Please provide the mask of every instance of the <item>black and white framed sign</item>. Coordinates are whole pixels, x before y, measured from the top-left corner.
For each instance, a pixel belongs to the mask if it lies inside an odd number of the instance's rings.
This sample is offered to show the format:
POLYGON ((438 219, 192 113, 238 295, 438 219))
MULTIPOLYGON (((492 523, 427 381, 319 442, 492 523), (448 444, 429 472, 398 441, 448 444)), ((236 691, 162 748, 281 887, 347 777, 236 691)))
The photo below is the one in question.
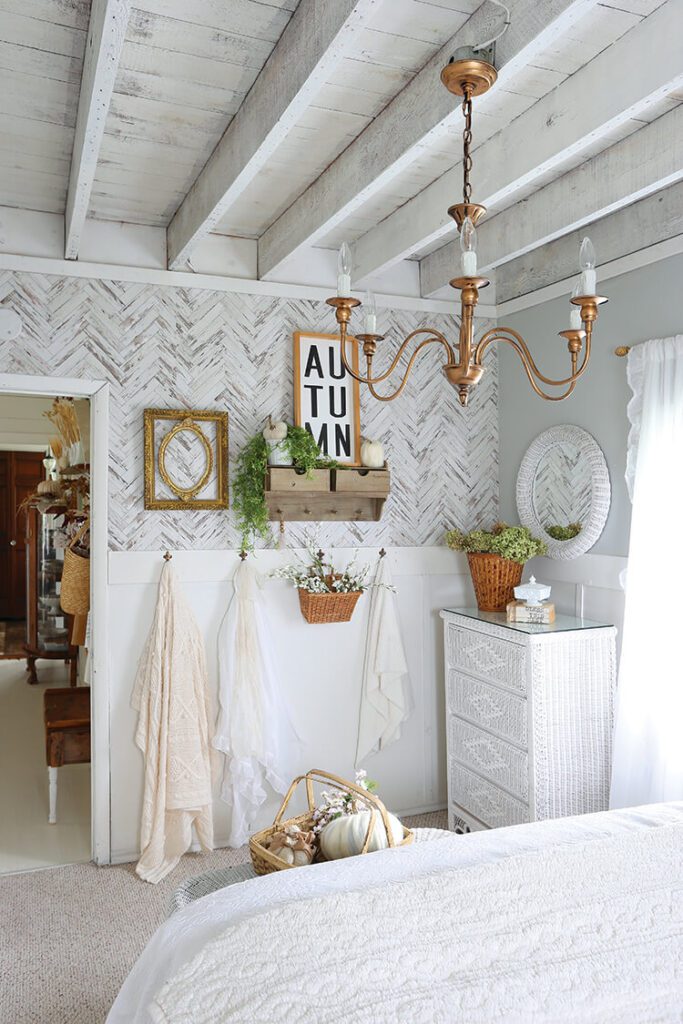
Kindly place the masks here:
MULTIPOLYGON (((341 463, 360 466, 360 407, 359 384, 345 369, 341 356, 341 338, 337 335, 296 332, 294 336, 294 404, 295 424, 308 430, 324 453, 341 463)), ((359 364, 359 347, 356 338, 347 338, 346 355, 348 361, 357 374, 359 364)))

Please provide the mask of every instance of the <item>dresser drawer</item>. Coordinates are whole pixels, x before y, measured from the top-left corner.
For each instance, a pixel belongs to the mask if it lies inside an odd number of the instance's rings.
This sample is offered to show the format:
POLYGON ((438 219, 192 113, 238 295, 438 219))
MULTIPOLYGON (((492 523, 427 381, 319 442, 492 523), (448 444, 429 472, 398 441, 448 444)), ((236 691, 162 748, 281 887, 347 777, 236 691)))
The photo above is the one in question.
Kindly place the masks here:
POLYGON ((522 694, 526 694, 526 650, 524 646, 507 642, 485 634, 449 623, 447 629, 447 655, 449 666, 460 669, 467 673, 490 679, 522 694))
POLYGON ((448 742, 449 755, 464 764, 473 768, 480 774, 504 787, 512 793, 525 801, 528 796, 528 754, 451 714, 448 724, 449 731, 448 742))
POLYGON ((527 746, 527 703, 525 698, 519 697, 487 683, 461 673, 451 667, 448 671, 448 685, 447 706, 449 711, 472 721, 492 731, 525 747, 527 746))
POLYGON ((462 766, 452 762, 450 768, 450 799, 453 803, 468 809, 469 813, 485 824, 493 828, 528 822, 530 818, 528 806, 505 793, 493 785, 462 766))

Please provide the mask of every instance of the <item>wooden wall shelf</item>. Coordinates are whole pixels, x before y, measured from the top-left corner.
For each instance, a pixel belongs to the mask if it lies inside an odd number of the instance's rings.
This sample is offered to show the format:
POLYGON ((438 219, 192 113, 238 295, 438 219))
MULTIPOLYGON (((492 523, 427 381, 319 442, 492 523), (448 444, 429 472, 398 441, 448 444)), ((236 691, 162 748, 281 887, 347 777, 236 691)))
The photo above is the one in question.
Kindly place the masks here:
POLYGON ((390 489, 390 474, 386 466, 381 471, 354 467, 332 470, 322 469, 313 471, 312 477, 289 467, 270 467, 266 480, 265 497, 270 519, 274 521, 379 521, 390 489))

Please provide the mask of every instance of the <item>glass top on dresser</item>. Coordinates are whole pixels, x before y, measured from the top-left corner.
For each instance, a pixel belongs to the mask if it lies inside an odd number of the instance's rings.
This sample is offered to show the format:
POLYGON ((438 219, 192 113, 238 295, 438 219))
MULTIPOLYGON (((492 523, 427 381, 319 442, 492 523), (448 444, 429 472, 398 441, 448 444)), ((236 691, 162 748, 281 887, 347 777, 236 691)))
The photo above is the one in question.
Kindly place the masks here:
POLYGON ((554 623, 550 624, 518 623, 507 622, 505 612, 487 612, 474 608, 446 608, 445 611, 492 624, 514 631, 527 634, 543 634, 609 627, 611 623, 602 623, 583 618, 558 613, 554 623))

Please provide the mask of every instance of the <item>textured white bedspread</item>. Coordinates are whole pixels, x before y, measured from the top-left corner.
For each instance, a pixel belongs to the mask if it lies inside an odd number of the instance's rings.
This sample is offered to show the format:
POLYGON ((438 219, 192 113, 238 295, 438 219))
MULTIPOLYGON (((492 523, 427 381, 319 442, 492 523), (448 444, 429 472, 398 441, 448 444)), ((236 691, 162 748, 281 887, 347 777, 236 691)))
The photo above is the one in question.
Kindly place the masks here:
POLYGON ((480 833, 257 879, 216 893, 177 914, 159 930, 129 978, 111 1012, 108 1024, 222 1024, 262 1020, 275 1024, 303 1016, 316 1023, 395 1024, 406 1022, 574 1022, 602 1024, 683 1021, 683 804, 671 804, 480 833))

